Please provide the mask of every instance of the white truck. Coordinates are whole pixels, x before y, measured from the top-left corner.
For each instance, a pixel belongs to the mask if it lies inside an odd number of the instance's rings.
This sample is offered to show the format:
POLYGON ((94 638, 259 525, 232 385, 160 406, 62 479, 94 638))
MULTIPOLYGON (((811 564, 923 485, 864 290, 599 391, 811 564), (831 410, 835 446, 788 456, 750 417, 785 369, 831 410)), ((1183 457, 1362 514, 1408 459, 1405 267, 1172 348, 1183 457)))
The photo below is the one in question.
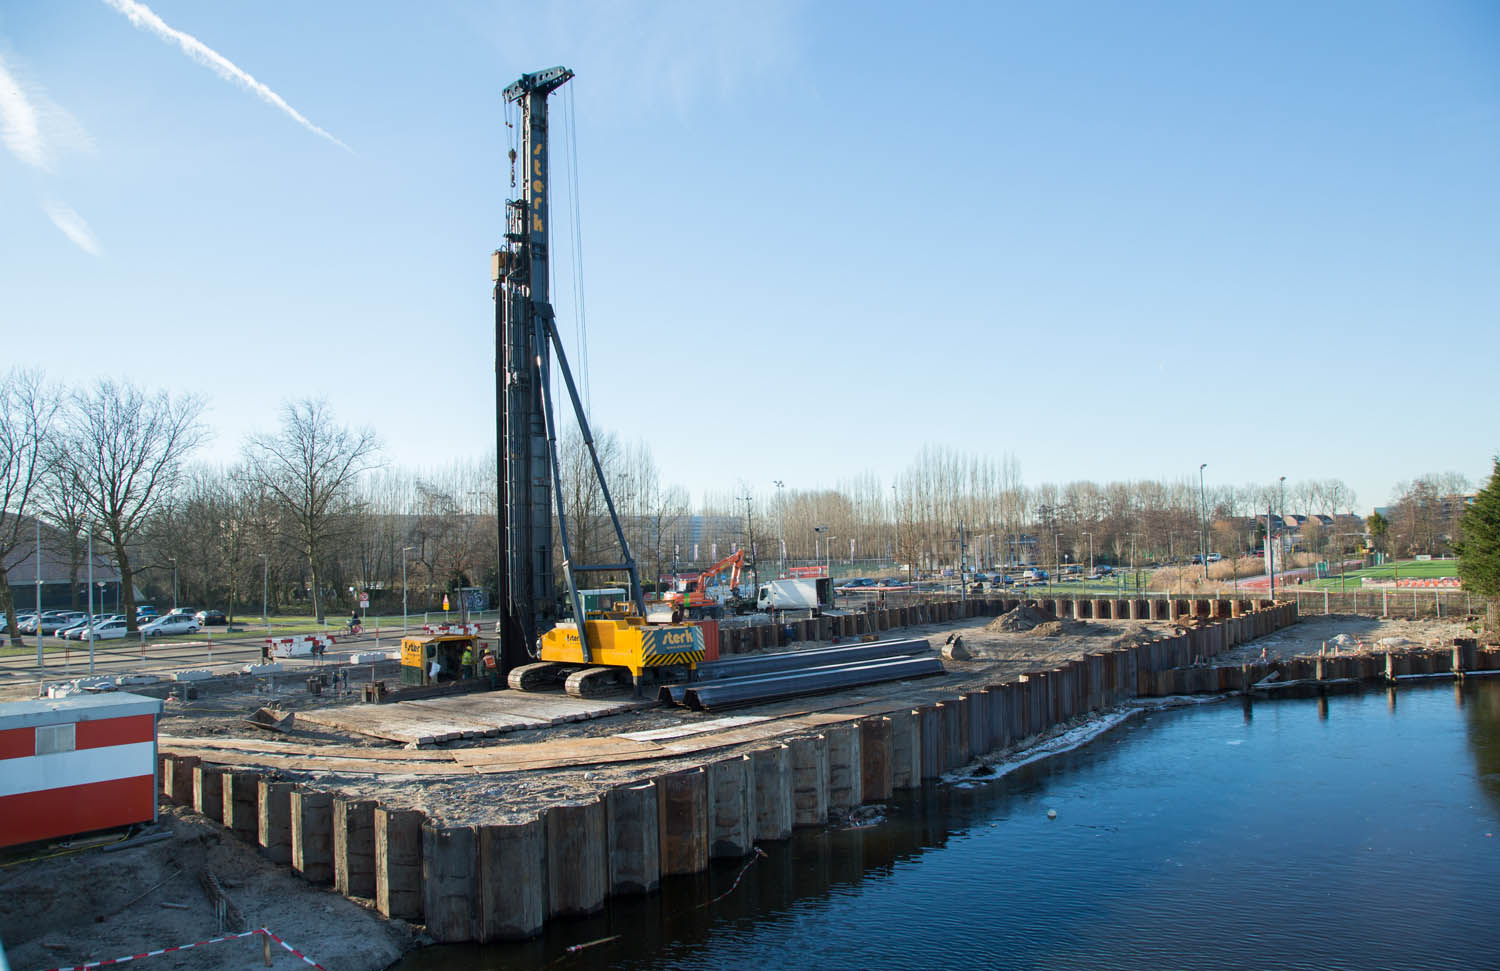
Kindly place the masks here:
POLYGON ((832 586, 830 578, 796 578, 772 580, 760 585, 757 592, 757 609, 762 611, 771 610, 811 610, 815 612, 832 605, 832 586))

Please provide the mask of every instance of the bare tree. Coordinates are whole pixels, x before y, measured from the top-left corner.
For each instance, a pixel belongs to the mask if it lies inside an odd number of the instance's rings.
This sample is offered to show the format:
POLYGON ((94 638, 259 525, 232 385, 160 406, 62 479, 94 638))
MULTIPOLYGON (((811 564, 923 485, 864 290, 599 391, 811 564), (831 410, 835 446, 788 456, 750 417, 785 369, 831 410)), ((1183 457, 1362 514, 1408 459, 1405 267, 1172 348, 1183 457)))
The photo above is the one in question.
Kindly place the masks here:
POLYGON ((0 379, 0 607, 13 644, 19 643, 13 594, 9 583, 6 564, 23 541, 21 534, 22 519, 45 471, 44 446, 59 407, 58 393, 45 385, 40 372, 13 369, 0 379))
POLYGON ((86 492, 81 483, 73 477, 64 454, 54 447, 40 485, 41 515, 56 531, 62 542, 69 567, 70 595, 70 608, 76 610, 79 606, 78 587, 80 570, 84 567, 88 535, 92 530, 86 492))
POLYGON ((295 544, 309 571, 309 593, 317 621, 324 621, 325 604, 320 591, 320 567, 327 547, 341 535, 346 519, 358 503, 353 487, 358 477, 371 468, 379 445, 373 430, 366 429, 354 431, 336 425, 326 400, 305 399, 283 405, 282 426, 276 433, 251 435, 244 448, 249 475, 281 514, 281 533, 295 544))
POLYGON ((136 629, 131 548, 158 508, 171 496, 179 483, 183 461, 202 441, 206 433, 199 422, 204 403, 195 396, 172 397, 164 391, 150 395, 128 383, 102 379, 90 390, 75 392, 70 399, 64 455, 73 478, 85 497, 85 505, 112 551, 120 576, 121 605, 130 633, 136 629))

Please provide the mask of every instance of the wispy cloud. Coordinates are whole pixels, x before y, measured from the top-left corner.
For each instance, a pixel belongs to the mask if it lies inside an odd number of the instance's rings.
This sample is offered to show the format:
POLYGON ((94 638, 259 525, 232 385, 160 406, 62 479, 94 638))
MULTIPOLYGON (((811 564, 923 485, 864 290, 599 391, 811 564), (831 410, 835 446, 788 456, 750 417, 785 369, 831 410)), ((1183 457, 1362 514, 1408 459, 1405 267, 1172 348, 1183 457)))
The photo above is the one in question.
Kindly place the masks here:
POLYGON ((26 164, 40 169, 47 166, 47 154, 37 112, 20 83, 7 69, 4 60, 0 57, 0 135, 9 151, 26 164))
POLYGON ((347 150, 348 146, 328 132, 314 124, 293 108, 278 94, 227 59, 191 35, 171 27, 146 5, 135 0, 102 0, 108 5, 123 14, 137 27, 155 33, 164 40, 178 45, 188 56, 209 68, 221 77, 245 88, 266 102, 279 109, 309 131, 347 150))
MULTIPOLYGON (((0 140, 17 159, 34 168, 46 170, 49 162, 49 139, 44 130, 43 115, 32 101, 36 98, 50 105, 39 91, 31 96, 0 58, 0 140)), ((85 220, 72 208, 60 203, 49 201, 42 206, 54 225, 75 244, 91 255, 99 256, 100 250, 98 242, 85 220)), ((64 144, 71 140, 85 145, 89 144, 87 136, 67 119, 71 127, 65 126, 63 131, 73 133, 63 138, 64 144)), ((50 112, 56 129, 58 117, 66 117, 65 113, 53 108, 50 112)))
POLYGON ((44 206, 49 217, 57 228, 74 243, 90 255, 100 256, 100 249, 97 241, 85 220, 74 210, 63 204, 49 201, 44 206))

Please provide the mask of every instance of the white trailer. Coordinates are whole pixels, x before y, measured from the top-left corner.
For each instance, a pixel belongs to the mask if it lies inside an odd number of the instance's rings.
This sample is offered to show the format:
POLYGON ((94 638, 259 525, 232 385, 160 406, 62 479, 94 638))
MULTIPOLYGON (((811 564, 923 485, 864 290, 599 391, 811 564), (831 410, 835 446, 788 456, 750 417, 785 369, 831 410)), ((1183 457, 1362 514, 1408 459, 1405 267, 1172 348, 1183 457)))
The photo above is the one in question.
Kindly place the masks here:
POLYGON ((769 581, 760 585, 757 595, 757 610, 812 610, 816 612, 832 604, 832 586, 829 578, 789 578, 769 581))

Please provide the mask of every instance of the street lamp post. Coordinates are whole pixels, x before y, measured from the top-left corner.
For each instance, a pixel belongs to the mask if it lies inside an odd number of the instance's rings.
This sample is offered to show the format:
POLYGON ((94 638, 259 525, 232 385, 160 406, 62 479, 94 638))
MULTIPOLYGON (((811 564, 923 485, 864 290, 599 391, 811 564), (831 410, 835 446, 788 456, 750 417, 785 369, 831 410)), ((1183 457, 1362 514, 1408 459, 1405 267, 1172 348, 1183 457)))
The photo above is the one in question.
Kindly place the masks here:
POLYGON ((407 579, 407 552, 415 548, 409 546, 402 549, 402 583, 403 605, 403 636, 407 634, 408 618, 407 579))
POLYGON ((173 584, 173 611, 175 612, 178 608, 178 572, 177 557, 168 557, 172 564, 173 584))
POLYGON ((1087 536, 1089 541, 1089 573, 1091 576, 1094 572, 1094 562, 1093 535, 1091 531, 1083 531, 1083 535, 1087 536))
POLYGON ((779 576, 786 577, 785 558, 785 546, 782 529, 783 509, 783 496, 784 482, 780 480, 772 480, 777 490, 777 533, 779 557, 779 576))
POLYGON ((1200 468, 1200 557, 1203 581, 1207 583, 1207 554, 1208 550, 1207 529, 1206 493, 1204 483, 1204 472, 1207 463, 1201 463, 1200 468))
POLYGON ((270 631, 268 616, 268 554, 257 554, 263 561, 263 603, 262 620, 269 637, 270 631))
POLYGON ((1280 537, 1285 530, 1285 485, 1286 475, 1279 476, 1279 492, 1278 515, 1281 521, 1280 528, 1278 531, 1278 552, 1283 552, 1279 549, 1282 544, 1280 537))

